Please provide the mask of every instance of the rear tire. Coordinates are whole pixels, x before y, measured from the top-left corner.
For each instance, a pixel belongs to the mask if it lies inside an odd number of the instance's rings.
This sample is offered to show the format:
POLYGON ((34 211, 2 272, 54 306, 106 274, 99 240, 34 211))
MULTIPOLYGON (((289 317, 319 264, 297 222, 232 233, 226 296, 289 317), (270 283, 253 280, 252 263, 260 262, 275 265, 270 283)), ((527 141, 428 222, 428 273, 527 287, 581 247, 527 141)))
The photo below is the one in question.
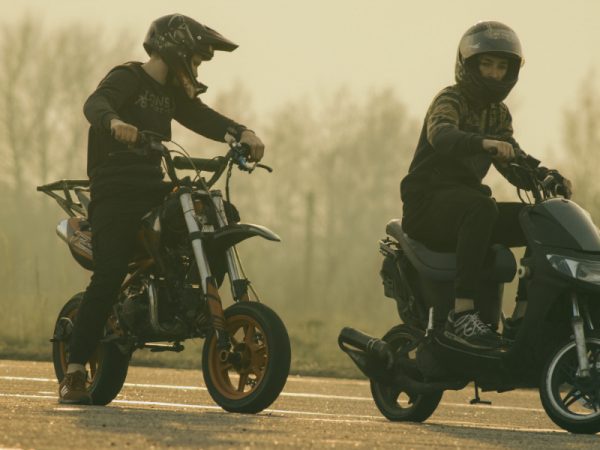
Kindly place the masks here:
MULTIPOLYGON (((441 401, 443 391, 430 394, 414 394, 404 391, 400 388, 371 381, 371 392, 376 405, 380 412, 390 421, 399 421, 422 422, 431 416, 441 401)), ((401 324, 390 329, 382 339, 388 343, 394 352, 396 357, 406 358, 414 361, 416 349, 423 336, 422 331, 404 324, 401 324)), ((423 376, 419 373, 405 374, 419 381, 423 381, 423 376)))
MULTIPOLYGON (((119 393, 125 381, 131 356, 122 352, 113 344, 99 344, 94 353, 86 363, 86 368, 88 376, 87 389, 92 398, 92 405, 105 405, 111 402, 119 393)), ((69 343, 73 327, 73 322, 83 297, 83 291, 72 297, 63 307, 58 316, 55 326, 52 353, 55 372, 58 382, 62 381, 67 369, 69 350, 69 343)))
POLYGON ((280 394, 286 382, 289 373, 291 354, 289 338, 284 324, 274 311, 262 303, 252 302, 238 302, 225 309, 226 328, 232 340, 233 351, 240 355, 239 363, 222 362, 219 358, 219 353, 216 348, 216 338, 214 334, 207 338, 203 346, 202 367, 204 380, 209 393, 215 402, 227 411, 241 413, 258 413, 272 404, 280 394))

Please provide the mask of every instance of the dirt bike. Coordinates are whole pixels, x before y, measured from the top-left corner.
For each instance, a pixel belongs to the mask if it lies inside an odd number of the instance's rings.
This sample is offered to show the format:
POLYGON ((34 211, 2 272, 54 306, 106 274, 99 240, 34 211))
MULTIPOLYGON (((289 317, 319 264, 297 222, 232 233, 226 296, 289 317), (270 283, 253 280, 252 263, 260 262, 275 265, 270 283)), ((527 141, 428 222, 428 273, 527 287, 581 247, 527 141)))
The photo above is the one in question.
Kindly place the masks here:
POLYGON ((487 403, 479 397, 480 390, 504 392, 519 388, 538 388, 545 413, 560 427, 574 433, 595 433, 600 431, 600 233, 588 213, 574 202, 560 197, 563 179, 556 171, 541 170, 525 156, 511 164, 512 172, 527 185, 527 191, 519 190, 519 197, 527 204, 518 218, 528 241, 526 256, 520 261, 519 276, 526 284, 528 305, 520 326, 516 327, 501 314, 503 285, 514 278, 517 262, 508 248, 496 245, 491 248, 484 268, 480 297, 475 299, 483 321, 497 331, 502 320, 505 345, 496 349, 476 349, 456 342, 443 330, 446 317, 453 304, 456 255, 434 252, 404 234, 400 220, 391 220, 386 227, 388 237, 380 241, 380 251, 385 256, 381 272, 385 295, 394 299, 403 323, 392 328, 379 340, 353 328, 343 328, 338 343, 370 381, 372 396, 380 412, 389 420, 423 422, 435 411, 445 390, 461 390, 473 381, 476 395, 470 403, 487 403))
MULTIPOLYGON (((257 235, 271 241, 281 241, 275 233, 259 225, 237 223, 229 198, 229 183, 233 167, 251 173, 258 167, 272 171, 268 166, 248 163, 246 148, 233 142, 226 155, 210 159, 190 158, 184 150, 169 150, 163 143, 166 139, 149 132, 142 132, 140 144, 134 151, 161 157, 172 189, 161 206, 151 211, 142 219, 135 256, 129 264, 128 275, 122 285, 118 299, 106 324, 103 338, 86 364, 88 375, 87 385, 94 405, 106 405, 116 397, 124 384, 133 350, 145 348, 155 352, 184 350, 182 342, 192 338, 205 338, 202 354, 202 372, 207 389, 214 401, 228 412, 256 413, 266 408, 278 397, 287 380, 291 357, 289 337, 283 322, 274 311, 260 301, 245 274, 235 244, 257 235), (223 310, 218 288, 226 272, 229 278, 234 303, 223 310), (227 169, 226 202, 220 190, 211 188, 227 169), (196 171, 196 178, 179 177, 176 169, 196 171), (201 176, 201 171, 213 173, 208 181, 201 176), (172 157, 171 152, 183 155, 172 157)), ((74 258, 84 269, 93 270, 90 224, 87 219, 89 201, 87 180, 62 180, 36 188, 54 199, 70 217, 60 222, 56 230, 59 237, 67 243, 74 258)), ((83 296, 81 292, 72 297, 58 314, 52 339, 54 369, 59 382, 66 371, 73 323, 83 296)))

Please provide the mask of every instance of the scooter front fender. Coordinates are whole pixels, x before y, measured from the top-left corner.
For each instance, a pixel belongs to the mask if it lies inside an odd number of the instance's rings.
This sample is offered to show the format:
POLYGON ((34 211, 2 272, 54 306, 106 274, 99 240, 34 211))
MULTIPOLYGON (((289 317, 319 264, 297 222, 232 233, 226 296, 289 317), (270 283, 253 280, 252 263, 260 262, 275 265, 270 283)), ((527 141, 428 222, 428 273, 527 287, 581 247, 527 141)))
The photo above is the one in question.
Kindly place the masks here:
POLYGON ((230 224, 221 228, 211 235, 211 238, 208 243, 211 247, 211 249, 220 251, 225 250, 242 241, 255 236, 259 236, 265 239, 272 241, 280 242, 281 238, 275 233, 267 228, 260 225, 239 223, 237 224, 230 224))

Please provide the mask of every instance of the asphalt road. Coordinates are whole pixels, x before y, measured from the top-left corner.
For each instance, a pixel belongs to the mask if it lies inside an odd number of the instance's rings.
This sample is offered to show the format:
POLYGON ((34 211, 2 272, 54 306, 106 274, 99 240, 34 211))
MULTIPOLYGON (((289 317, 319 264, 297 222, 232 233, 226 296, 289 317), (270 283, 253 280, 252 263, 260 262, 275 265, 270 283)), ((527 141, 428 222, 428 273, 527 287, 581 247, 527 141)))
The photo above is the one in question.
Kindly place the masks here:
POLYGON ((204 386, 201 371, 131 367, 126 384, 117 399, 107 407, 64 406, 57 403, 57 385, 51 364, 25 361, 0 361, 0 449, 93 449, 116 448, 137 449, 160 448, 343 448, 440 448, 567 449, 600 448, 600 435, 588 436, 572 435, 562 431, 546 418, 536 391, 516 391, 502 394, 484 393, 481 398, 493 401, 491 405, 469 405, 473 393, 471 388, 456 392, 447 392, 433 416, 425 424, 391 423, 381 416, 374 404, 366 381, 291 376, 281 396, 269 409, 257 415, 243 415, 226 413, 213 403, 204 386))

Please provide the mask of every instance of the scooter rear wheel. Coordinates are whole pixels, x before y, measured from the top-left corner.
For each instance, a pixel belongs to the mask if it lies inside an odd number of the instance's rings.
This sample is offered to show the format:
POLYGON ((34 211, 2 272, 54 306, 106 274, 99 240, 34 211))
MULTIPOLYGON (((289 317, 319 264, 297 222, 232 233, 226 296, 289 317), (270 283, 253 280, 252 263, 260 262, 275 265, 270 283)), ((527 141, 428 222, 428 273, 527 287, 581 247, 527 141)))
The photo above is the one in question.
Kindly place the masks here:
MULTIPOLYGON (((441 400, 443 392, 439 392, 428 394, 417 394, 406 392, 400 388, 371 381, 371 392, 376 405, 382 414, 390 421, 399 421, 422 422, 432 415, 441 400)), ((396 357, 404 358, 414 361, 416 349, 423 336, 423 332, 407 325, 402 324, 394 327, 386 333, 382 339, 390 345, 395 353, 396 357)), ((406 374, 419 381, 423 381, 422 375, 416 371, 414 373, 406 374)))
POLYGON ((543 370, 540 386, 540 395, 542 404, 546 412, 555 424, 569 432, 583 434, 592 434, 600 432, 600 334, 596 334, 586 338, 587 354, 590 367, 590 377, 582 378, 577 376, 579 366, 575 341, 571 340, 563 344, 555 351, 543 370))

